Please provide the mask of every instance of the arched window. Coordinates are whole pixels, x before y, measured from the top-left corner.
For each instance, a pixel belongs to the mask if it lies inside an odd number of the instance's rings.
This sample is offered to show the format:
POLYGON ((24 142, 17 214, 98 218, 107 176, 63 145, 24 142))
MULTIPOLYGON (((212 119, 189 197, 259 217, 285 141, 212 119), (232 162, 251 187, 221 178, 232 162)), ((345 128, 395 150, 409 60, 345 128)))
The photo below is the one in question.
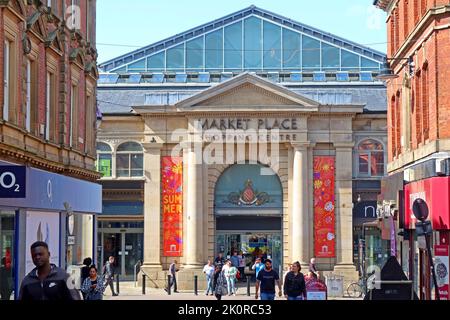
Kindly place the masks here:
POLYGON ((135 142, 127 142, 122 144, 117 148, 116 161, 116 173, 117 177, 143 177, 143 149, 141 145, 135 142))
POLYGON ((366 176, 372 176, 376 177, 383 176, 385 171, 384 153, 384 149, 382 143, 371 139, 368 139, 361 142, 358 147, 358 167, 359 175, 366 176))
POLYGON ((111 147, 107 144, 106 143, 98 142, 97 145, 97 171, 101 173, 103 177, 111 177, 112 175, 112 151, 111 147))

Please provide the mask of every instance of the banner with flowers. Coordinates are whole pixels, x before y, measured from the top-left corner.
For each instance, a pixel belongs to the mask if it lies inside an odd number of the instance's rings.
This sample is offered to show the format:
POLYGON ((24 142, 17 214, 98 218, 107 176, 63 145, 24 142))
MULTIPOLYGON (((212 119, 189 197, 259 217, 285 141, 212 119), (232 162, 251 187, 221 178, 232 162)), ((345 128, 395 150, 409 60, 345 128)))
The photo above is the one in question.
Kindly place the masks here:
POLYGON ((320 258, 331 258, 335 257, 335 157, 314 157, 314 221, 315 257, 320 258))
POLYGON ((162 184, 163 234, 163 255, 167 257, 181 257, 183 248, 183 236, 182 232, 183 228, 183 168, 182 157, 162 157, 162 184))

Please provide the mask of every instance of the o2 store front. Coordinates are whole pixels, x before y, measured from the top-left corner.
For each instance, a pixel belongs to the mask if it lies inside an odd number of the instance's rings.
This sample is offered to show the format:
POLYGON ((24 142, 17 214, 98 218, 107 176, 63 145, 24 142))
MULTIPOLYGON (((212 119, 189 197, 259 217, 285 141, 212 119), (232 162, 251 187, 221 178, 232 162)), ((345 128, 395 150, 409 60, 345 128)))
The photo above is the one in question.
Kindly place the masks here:
POLYGON ((416 289, 421 299, 427 300, 431 300, 434 294, 433 283, 430 268, 428 254, 424 237, 417 237, 415 230, 415 225, 417 221, 413 213, 412 208, 414 201, 419 198, 423 199, 427 203, 429 210, 429 215, 428 220, 432 222, 433 232, 431 243, 432 255, 435 267, 437 282, 439 289, 441 300, 449 300, 449 252, 450 218, 450 176, 432 177, 406 184, 404 188, 405 202, 405 217, 404 226, 409 238, 409 270, 413 269, 416 285, 416 289))
POLYGON ((13 297, 17 298, 21 282, 25 275, 34 268, 29 249, 32 243, 36 241, 44 241, 48 243, 51 256, 51 262, 62 268, 78 270, 84 258, 91 257, 96 263, 96 236, 96 214, 101 213, 102 203, 102 194, 101 185, 29 167, 18 166, 0 161, 0 245, 1 271, 0 287, 1 299, 8 300, 13 297))

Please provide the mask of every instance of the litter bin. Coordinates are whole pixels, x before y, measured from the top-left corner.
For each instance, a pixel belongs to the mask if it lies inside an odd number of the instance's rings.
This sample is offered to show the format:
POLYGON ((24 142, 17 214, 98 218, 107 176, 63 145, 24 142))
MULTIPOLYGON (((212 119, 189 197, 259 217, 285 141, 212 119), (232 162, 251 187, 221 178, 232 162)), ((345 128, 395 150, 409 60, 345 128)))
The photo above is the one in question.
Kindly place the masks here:
POLYGON ((344 296, 343 287, 344 277, 342 276, 336 275, 332 275, 330 276, 326 276, 326 281, 327 291, 328 297, 342 297, 344 296))

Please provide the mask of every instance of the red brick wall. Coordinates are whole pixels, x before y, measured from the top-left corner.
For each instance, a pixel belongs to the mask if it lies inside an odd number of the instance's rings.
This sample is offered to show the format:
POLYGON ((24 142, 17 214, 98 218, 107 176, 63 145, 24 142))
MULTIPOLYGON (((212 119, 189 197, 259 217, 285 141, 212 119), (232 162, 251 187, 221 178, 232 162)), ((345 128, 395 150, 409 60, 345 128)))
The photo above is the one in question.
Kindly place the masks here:
MULTIPOLYGON (((412 57, 414 61, 416 74, 411 80, 411 119, 406 119, 399 123, 392 109, 395 105, 391 100, 398 92, 402 93, 403 81, 407 66, 402 67, 405 61, 396 61, 391 64, 400 78, 388 81, 389 112, 388 110, 389 125, 394 127, 388 129, 389 140, 392 145, 389 149, 389 161, 394 160, 394 152, 397 148, 398 140, 397 134, 401 132, 400 123, 405 123, 411 127, 411 146, 413 150, 421 147, 424 143, 438 139, 450 139, 450 61, 449 57, 450 49, 450 28, 446 27, 450 24, 450 13, 443 14, 426 18, 430 9, 436 7, 450 4, 448 0, 399 0, 398 7, 393 10, 388 18, 388 57, 406 58, 412 57), (398 15, 399 41, 396 41, 395 23, 392 23, 398 15), (425 22, 419 30, 418 24, 425 22), (413 32, 417 32, 414 37, 410 37, 413 32)), ((402 103, 403 99, 400 98, 400 108, 402 103)))
MULTIPOLYGON (((56 74, 57 88, 57 96, 56 139, 55 143, 64 143, 67 147, 70 143, 70 113, 72 77, 70 70, 74 63, 69 60, 69 56, 73 49, 80 46, 83 41, 73 40, 69 31, 66 27, 65 34, 65 40, 61 38, 63 47, 63 55, 60 59, 56 74)), ((17 80, 14 85, 18 88, 16 97, 17 109, 16 113, 18 121, 18 125, 25 128, 26 93, 25 91, 26 64, 27 56, 23 53, 22 36, 24 27, 22 23, 17 20, 17 24, 19 31, 17 37, 17 63, 18 73, 17 80)), ((37 61, 38 77, 38 89, 37 106, 32 106, 32 112, 36 111, 36 126, 39 130, 39 124, 45 124, 46 119, 47 59, 48 50, 52 50, 45 47, 44 42, 37 43, 38 49, 38 57, 37 61)), ((77 150, 84 152, 86 141, 86 76, 84 71, 85 65, 81 65, 80 76, 78 80, 78 113, 75 115, 78 119, 78 125, 75 131, 76 141, 78 141, 78 137, 82 138, 84 143, 76 143, 77 150)), ((3 46, 5 33, 4 30, 4 15, 8 8, 2 7, 0 11, 0 79, 3 79, 3 46)), ((81 28, 80 32, 84 41, 86 38, 86 22, 87 24, 86 12, 88 0, 78 0, 81 10, 81 28)), ((0 117, 2 117, 3 94, 3 86, 0 86, 0 117)), ((27 16, 36 11, 35 5, 26 5, 27 16)), ((66 4, 66 8, 71 5, 71 0, 64 0, 66 4)), ((90 26, 95 38, 95 25, 90 26)), ((92 20, 95 23, 95 9, 92 13, 92 20)), ((63 14, 66 17, 62 7, 59 15, 63 14)), ((44 18, 44 28, 48 26, 44 18)), ((49 30, 53 30, 55 26, 49 26, 49 30)), ((91 42, 94 48, 96 47, 91 38, 91 42)), ((94 146, 95 140, 90 142, 94 146)), ((88 62, 93 59, 88 57, 88 62)), ((34 37, 32 41, 36 41, 34 37)))

